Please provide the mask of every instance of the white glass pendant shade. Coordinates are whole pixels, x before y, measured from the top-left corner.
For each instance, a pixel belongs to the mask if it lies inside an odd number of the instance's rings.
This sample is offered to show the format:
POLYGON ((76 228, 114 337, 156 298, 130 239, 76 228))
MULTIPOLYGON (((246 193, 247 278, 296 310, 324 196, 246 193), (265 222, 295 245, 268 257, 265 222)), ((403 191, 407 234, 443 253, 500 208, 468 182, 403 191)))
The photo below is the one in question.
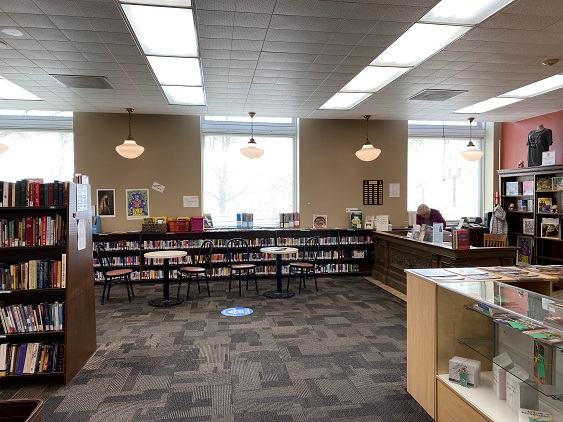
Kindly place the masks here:
POLYGON ((9 146, 5 144, 0 143, 0 154, 4 153, 5 152, 9 149, 9 146))
POLYGON ((263 149, 258 148, 256 142, 253 137, 253 119, 255 115, 255 112, 248 112, 251 119, 251 138, 246 147, 240 149, 240 151, 244 156, 248 158, 253 159, 261 157, 264 153, 263 149))
POLYGON ((460 152, 461 156, 466 160, 471 161, 476 161, 480 159, 484 154, 484 152, 480 150, 470 141, 467 146, 465 150, 460 152))
POLYGON ((380 155, 381 151, 380 149, 373 146, 369 140, 368 133, 368 121, 371 116, 369 115, 363 115, 366 120, 366 139, 364 144, 360 150, 356 151, 355 156, 356 154, 357 158, 363 161, 372 161, 376 159, 380 155))
POLYGON ((248 158, 253 159, 261 157, 264 153, 264 150, 258 148, 256 143, 254 139, 252 137, 251 140, 248 142, 247 147, 243 148, 240 149, 240 151, 244 156, 248 158))
POLYGON ((144 147, 139 145, 132 139, 126 139, 123 144, 119 145, 115 148, 119 155, 125 158, 129 159, 133 159, 139 157, 144 151, 144 147))
POLYGON ((355 153, 357 157, 358 158, 363 161, 372 161, 374 160, 380 155, 381 151, 379 148, 375 148, 374 146, 369 143, 367 143, 362 146, 362 148, 355 153))
POLYGON ((460 152, 460 154, 465 160, 470 161, 476 161, 480 159, 484 154, 484 152, 480 150, 473 144, 472 139, 472 135, 471 126, 474 119, 473 117, 468 118, 470 126, 469 137, 470 139, 465 150, 460 152))
POLYGON ((128 108, 126 109, 129 114, 129 135, 121 145, 116 146, 116 150, 119 155, 125 158, 129 159, 133 159, 139 157, 144 151, 144 147, 136 143, 133 138, 131 134, 131 113, 134 109, 128 108))

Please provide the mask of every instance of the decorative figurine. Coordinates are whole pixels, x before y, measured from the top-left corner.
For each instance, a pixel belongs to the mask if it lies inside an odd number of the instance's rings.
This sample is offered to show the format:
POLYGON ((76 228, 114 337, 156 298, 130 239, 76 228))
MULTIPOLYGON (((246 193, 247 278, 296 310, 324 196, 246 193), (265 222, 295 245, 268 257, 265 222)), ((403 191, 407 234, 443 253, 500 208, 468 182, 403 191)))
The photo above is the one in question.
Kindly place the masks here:
POLYGON ((510 203, 509 206, 509 211, 515 211, 516 209, 515 205, 514 203, 510 203))
POLYGON ((559 213, 558 208, 558 206, 557 205, 553 205, 551 209, 551 213, 559 213))
POLYGON ((519 168, 523 168, 524 166, 524 160, 520 160, 518 163, 517 167, 519 168))

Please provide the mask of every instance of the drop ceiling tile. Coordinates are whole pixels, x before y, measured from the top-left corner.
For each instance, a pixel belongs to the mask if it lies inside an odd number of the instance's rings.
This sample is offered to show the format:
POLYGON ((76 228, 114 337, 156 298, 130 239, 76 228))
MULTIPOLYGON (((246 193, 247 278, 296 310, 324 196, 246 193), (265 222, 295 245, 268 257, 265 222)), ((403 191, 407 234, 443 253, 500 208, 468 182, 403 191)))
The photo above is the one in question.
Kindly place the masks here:
POLYGON ((254 28, 236 27, 232 29, 232 39, 262 40, 266 39, 267 29, 263 28, 254 28))
POLYGON ((113 44, 120 44, 128 46, 134 45, 134 40, 132 36, 129 32, 98 32, 100 38, 104 43, 113 44))

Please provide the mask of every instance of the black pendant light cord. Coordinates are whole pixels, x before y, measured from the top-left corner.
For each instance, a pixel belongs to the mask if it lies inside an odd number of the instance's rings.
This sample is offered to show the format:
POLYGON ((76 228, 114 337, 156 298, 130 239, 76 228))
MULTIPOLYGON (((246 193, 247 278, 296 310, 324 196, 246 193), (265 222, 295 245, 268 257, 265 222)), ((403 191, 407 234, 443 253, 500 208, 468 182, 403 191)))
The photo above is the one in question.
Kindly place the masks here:
POLYGON ((131 132, 131 112, 135 110, 131 108, 127 108, 126 110, 128 111, 129 115, 129 134, 127 140, 133 140, 131 132))

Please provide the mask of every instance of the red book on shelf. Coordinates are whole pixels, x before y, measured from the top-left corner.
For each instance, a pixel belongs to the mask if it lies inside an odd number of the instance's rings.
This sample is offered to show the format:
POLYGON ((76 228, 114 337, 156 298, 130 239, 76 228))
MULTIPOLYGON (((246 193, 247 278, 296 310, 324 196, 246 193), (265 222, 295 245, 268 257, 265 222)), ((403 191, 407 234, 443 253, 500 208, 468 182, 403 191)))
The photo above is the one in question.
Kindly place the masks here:
POLYGON ((26 217, 25 222, 26 225, 25 230, 25 242, 26 246, 32 246, 33 244, 33 217, 26 217))
POLYGON ((468 229, 456 229, 453 235, 455 238, 453 242, 453 245, 455 249, 470 249, 470 233, 468 229))

